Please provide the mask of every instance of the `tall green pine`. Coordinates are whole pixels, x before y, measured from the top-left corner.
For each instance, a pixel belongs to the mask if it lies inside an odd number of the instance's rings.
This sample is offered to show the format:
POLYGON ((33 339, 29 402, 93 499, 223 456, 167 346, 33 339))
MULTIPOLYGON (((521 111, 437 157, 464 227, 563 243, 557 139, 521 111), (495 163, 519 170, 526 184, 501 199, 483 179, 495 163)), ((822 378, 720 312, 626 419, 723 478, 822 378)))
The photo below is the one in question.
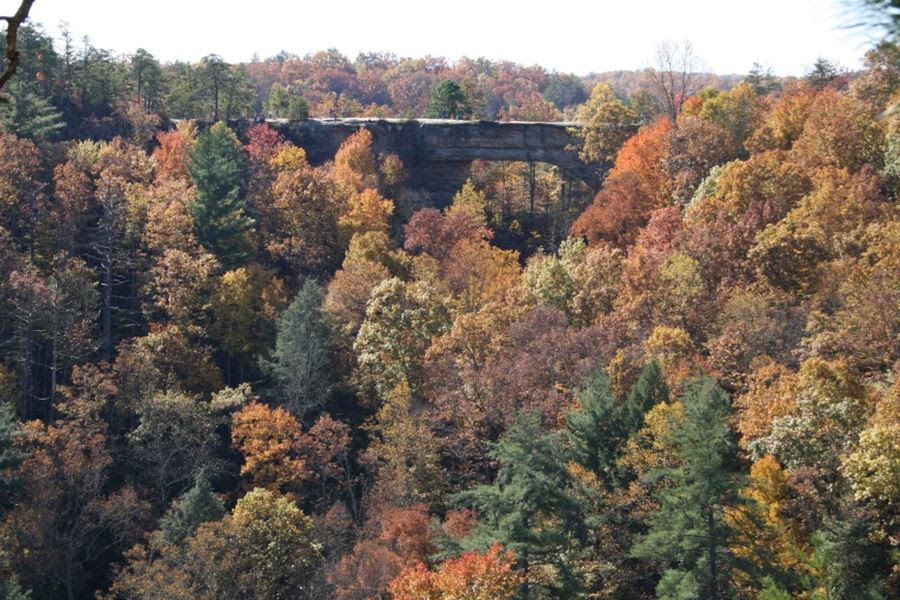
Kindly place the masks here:
POLYGON ((434 85, 428 108, 427 115, 433 118, 445 118, 469 116, 472 112, 466 94, 458 83, 452 80, 442 80, 434 85))
POLYGON ((275 349, 271 360, 261 360, 262 369, 274 380, 276 397, 293 415, 302 420, 308 412, 319 407, 324 403, 329 387, 329 351, 331 336, 331 327, 328 315, 324 308, 324 292, 313 280, 307 279, 295 298, 281 316, 278 323, 275 349))
POLYGON ((572 481, 566 466, 565 456, 558 436, 543 429, 538 412, 518 417, 517 421, 503 436, 488 455, 500 465, 494 483, 479 486, 455 495, 455 503, 477 509, 482 519, 462 546, 482 550, 497 542, 514 552, 519 558, 519 567, 523 575, 521 598, 543 597, 528 575, 534 565, 552 564, 558 573, 557 581, 544 591, 555 597, 570 597, 578 587, 567 561, 567 556, 584 537, 581 508, 572 493, 572 481))
POLYGON ((196 189, 196 200, 191 206, 196 234, 201 244, 220 259, 227 266, 232 267, 245 260, 252 245, 248 234, 253 227, 253 220, 246 215, 246 202, 241 193, 244 165, 243 151, 238 138, 221 120, 199 135, 196 143, 189 152, 188 171, 196 189))
MULTIPOLYGON (((599 367, 588 377, 578 394, 579 407, 567 413, 564 433, 571 459, 595 475, 608 493, 599 493, 591 479, 576 478, 575 486, 583 505, 588 541, 581 556, 580 569, 588 597, 603 593, 606 578, 602 573, 608 569, 628 569, 637 561, 626 554, 631 541, 647 532, 644 523, 621 501, 624 491, 636 475, 622 465, 620 459, 627 442, 643 425, 646 412, 655 405, 668 400, 668 390, 657 363, 652 361, 644 367, 637 381, 623 402, 612 393, 605 372, 599 367), (617 541, 605 539, 610 530, 617 532, 617 541)), ((638 576, 638 571, 632 571, 629 583, 619 593, 636 596, 653 589, 638 576)))
POLYGON ((659 493, 660 509, 650 518, 650 533, 631 549, 634 556, 658 562, 666 568, 657 588, 657 597, 663 599, 701 598, 715 600, 733 597, 728 585, 730 569, 738 561, 728 550, 733 533, 725 517, 725 510, 745 502, 738 493, 745 483, 736 459, 736 448, 729 425, 730 409, 728 397, 715 380, 704 375, 684 382, 682 398, 685 417, 674 426, 673 443, 681 466, 659 473, 672 484, 659 493))
POLYGON ((566 436, 574 458, 579 464, 595 473, 607 484, 612 484, 615 457, 623 440, 623 408, 615 398, 609 386, 609 382, 604 370, 598 367, 588 377, 578 394, 579 407, 566 414, 566 436))
POLYGON ((668 400, 668 390, 658 364, 654 361, 646 365, 624 403, 617 400, 610 389, 608 379, 604 371, 598 367, 588 377, 578 395, 580 407, 566 414, 566 437, 575 460, 582 466, 592 471, 610 488, 622 483, 623 474, 619 472, 617 461, 624 445, 630 436, 641 428, 646 412, 655 405, 668 400))
POLYGON ((0 105, 0 124, 4 131, 12 133, 21 138, 27 138, 40 141, 51 139, 66 126, 62 118, 62 113, 46 98, 30 86, 18 81, 12 83, 8 88, 5 97, 6 102, 0 105))
POLYGON ((167 513, 161 518, 160 528, 166 540, 171 543, 178 544, 193 534, 199 525, 205 522, 216 521, 222 518, 225 511, 222 502, 214 492, 205 473, 201 472, 196 476, 194 485, 177 499, 167 513))
POLYGON ((820 529, 811 536, 813 551, 811 559, 814 575, 811 587, 823 591, 822 598, 873 600, 881 600, 890 596, 882 574, 890 572, 900 558, 877 532, 878 526, 865 511, 843 502, 836 515, 825 518, 820 529))
POLYGON ((651 360, 643 368, 637 380, 631 389, 626 400, 626 420, 628 424, 628 428, 631 433, 635 432, 643 426, 645 413, 658 404, 668 402, 669 398, 669 389, 657 360, 651 360))

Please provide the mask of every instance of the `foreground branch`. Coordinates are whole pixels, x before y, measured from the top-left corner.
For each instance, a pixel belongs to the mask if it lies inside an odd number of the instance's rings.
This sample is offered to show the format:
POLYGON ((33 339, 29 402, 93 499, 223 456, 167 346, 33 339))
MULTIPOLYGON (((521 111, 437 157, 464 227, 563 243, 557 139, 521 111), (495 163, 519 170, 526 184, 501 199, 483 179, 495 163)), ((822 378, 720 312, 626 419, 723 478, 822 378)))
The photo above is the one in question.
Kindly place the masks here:
POLYGON ((0 91, 4 87, 7 82, 16 72, 19 62, 20 54, 16 46, 18 29, 27 18, 34 1, 35 0, 22 0, 20 7, 13 16, 7 17, 0 17, 7 22, 6 47, 6 64, 2 73, 0 73, 0 91))

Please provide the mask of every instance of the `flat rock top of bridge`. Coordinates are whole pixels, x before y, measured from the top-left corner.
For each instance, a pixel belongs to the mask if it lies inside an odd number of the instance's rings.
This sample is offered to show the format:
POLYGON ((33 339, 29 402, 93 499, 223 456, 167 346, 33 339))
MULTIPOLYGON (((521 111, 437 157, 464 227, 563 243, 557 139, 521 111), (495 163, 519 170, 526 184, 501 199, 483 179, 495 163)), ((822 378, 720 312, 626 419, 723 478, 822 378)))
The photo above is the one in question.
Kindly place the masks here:
POLYGON ((351 118, 311 118, 306 120, 266 119, 266 122, 273 124, 300 124, 306 122, 313 122, 325 125, 340 125, 347 124, 352 125, 356 124, 362 126, 369 124, 382 123, 435 125, 475 125, 480 124, 546 126, 554 126, 564 128, 579 128, 583 125, 579 122, 511 121, 472 120, 450 119, 416 118, 386 118, 364 117, 355 117, 351 118))
MULTIPOLYGON (((393 153, 399 156, 409 170, 411 186, 447 199, 464 183, 472 160, 527 161, 554 164, 597 190, 608 165, 587 165, 579 159, 577 129, 584 125, 576 122, 488 121, 482 120, 379 118, 316 118, 303 120, 269 119, 265 121, 290 141, 305 149, 311 163, 317 165, 333 159, 341 144, 360 128, 371 132, 376 153, 393 153)), ((228 122, 241 135, 255 122, 246 120, 228 122)), ((210 124, 199 122, 201 128, 210 124)))
POLYGON ((304 120, 267 120, 269 124, 293 142, 306 149, 311 163, 318 164, 332 159, 343 141, 360 128, 372 132, 374 149, 380 153, 395 153, 403 160, 410 172, 412 184, 444 196, 460 187, 472 160, 531 161, 555 164, 597 190, 605 167, 598 172, 598 165, 587 165, 580 160, 577 149, 579 141, 575 130, 583 126, 576 122, 489 121, 481 120, 376 118, 349 118, 341 119, 320 118, 304 120))
POLYGON ((548 162, 576 170, 581 168, 576 149, 577 136, 573 130, 578 124, 570 123, 471 121, 447 119, 396 119, 349 118, 345 119, 272 120, 266 121, 288 139, 307 149, 310 160, 315 164, 332 158, 343 141, 358 129, 371 131, 376 152, 395 152, 410 165, 435 162, 485 160, 527 160, 548 162))

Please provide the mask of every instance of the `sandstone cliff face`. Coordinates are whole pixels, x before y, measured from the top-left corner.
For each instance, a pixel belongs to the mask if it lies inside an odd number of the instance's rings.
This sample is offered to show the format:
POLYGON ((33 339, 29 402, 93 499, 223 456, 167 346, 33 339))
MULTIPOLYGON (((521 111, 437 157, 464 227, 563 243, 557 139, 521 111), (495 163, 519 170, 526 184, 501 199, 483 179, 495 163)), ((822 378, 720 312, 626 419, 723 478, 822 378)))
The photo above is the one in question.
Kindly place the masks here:
MULTIPOLYGON (((596 189, 609 165, 587 165, 581 162, 574 147, 579 143, 572 131, 578 124, 474 121, 378 119, 312 119, 304 121, 269 121, 270 125, 292 142, 306 149, 308 157, 314 165, 332 159, 343 141, 360 128, 367 128, 372 134, 375 151, 379 153, 395 153, 402 159, 410 174, 412 187, 421 190, 437 205, 445 204, 464 182, 471 162, 476 159, 545 162, 559 166, 596 189)), ((238 124, 238 129, 245 128, 247 124, 238 124)))

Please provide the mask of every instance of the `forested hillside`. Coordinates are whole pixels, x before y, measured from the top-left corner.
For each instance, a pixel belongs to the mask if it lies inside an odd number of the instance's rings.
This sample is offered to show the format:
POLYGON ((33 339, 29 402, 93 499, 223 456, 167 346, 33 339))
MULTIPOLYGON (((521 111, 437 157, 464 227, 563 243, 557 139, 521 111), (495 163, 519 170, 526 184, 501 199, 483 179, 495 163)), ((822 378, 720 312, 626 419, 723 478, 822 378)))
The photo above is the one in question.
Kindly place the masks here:
MULTIPOLYGON (((21 29, 18 45, 22 55, 18 73, 6 90, 13 105, 12 113, 24 112, 30 117, 45 116, 44 126, 54 123, 63 127, 56 136, 109 139, 126 131, 141 132, 158 124, 158 118, 212 120, 263 117, 281 118, 330 117, 409 117, 438 116, 439 107, 432 105, 432 90, 438 83, 450 83, 460 101, 458 116, 508 120, 558 120, 575 118, 576 107, 585 101, 595 83, 609 83, 624 99, 653 86, 653 70, 592 74, 582 79, 572 74, 551 72, 539 66, 525 66, 506 61, 464 58, 454 63, 442 57, 406 58, 384 53, 359 54, 353 61, 333 48, 301 57, 287 53, 242 64, 229 64, 213 53, 197 63, 181 62, 163 64, 143 48, 127 57, 94 46, 88 37, 78 40, 63 26, 55 40, 39 26, 21 29)), ((708 84, 724 88, 740 79, 706 74, 708 84)), ((20 131, 22 117, 3 117, 8 127, 20 131)), ((779 81, 760 66, 756 75, 774 84, 779 81)))
POLYGON ((449 600, 702 598, 835 599, 900 597, 900 212, 900 47, 886 41, 867 53, 863 73, 840 73, 824 59, 805 78, 781 80, 758 68, 743 78, 682 77, 680 88, 660 69, 596 81, 508 63, 362 55, 352 62, 333 51, 229 65, 218 59, 161 65, 144 51, 124 59, 63 36, 54 43, 39 27, 22 29, 20 69, 2 93, 0 146, 0 598, 449 600), (596 195, 551 165, 478 162, 448 208, 435 208, 408 186, 407 166, 395 155, 377 153, 365 128, 346 140, 332 161, 317 166, 264 121, 237 135, 226 120, 264 116, 300 119, 310 116, 441 116, 582 121, 582 160, 613 165, 596 195))

